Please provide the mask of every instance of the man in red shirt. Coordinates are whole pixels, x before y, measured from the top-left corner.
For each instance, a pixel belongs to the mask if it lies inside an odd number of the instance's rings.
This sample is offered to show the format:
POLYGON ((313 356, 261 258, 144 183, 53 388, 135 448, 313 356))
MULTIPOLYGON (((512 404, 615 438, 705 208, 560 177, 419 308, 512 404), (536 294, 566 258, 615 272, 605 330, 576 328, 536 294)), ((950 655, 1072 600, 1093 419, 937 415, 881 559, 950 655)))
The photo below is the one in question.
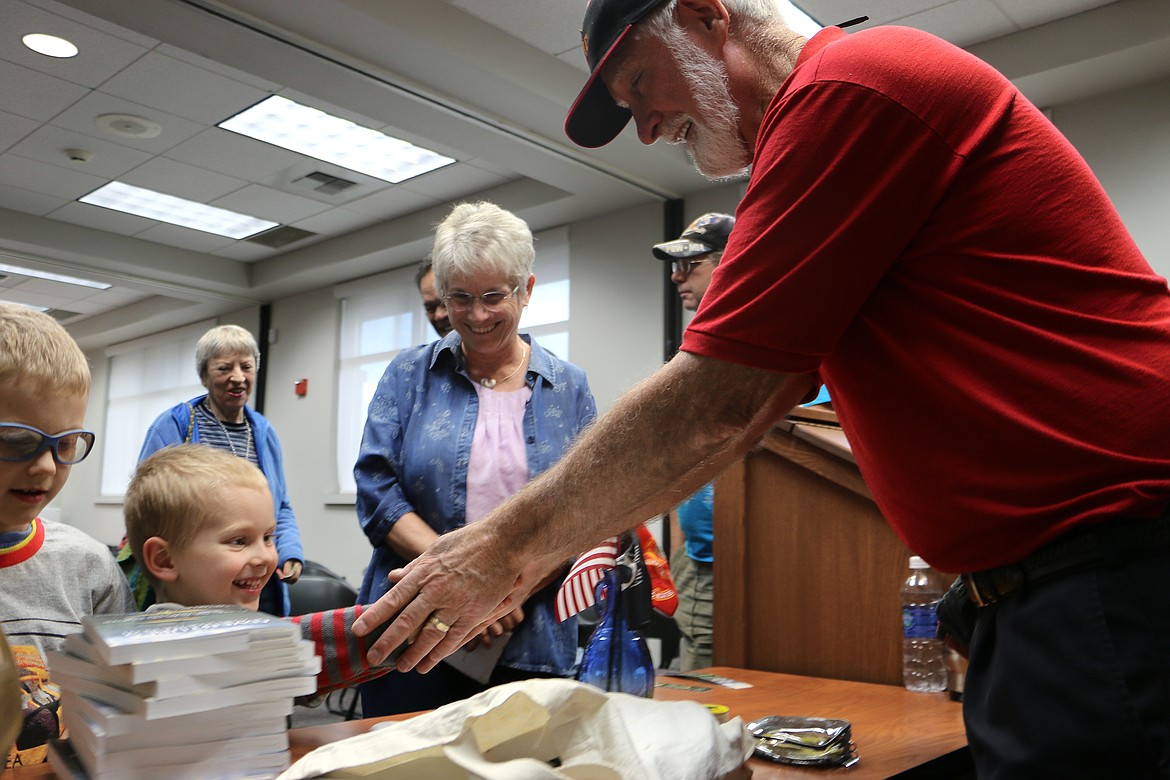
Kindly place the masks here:
POLYGON ((1170 293, 1142 256, 1083 158, 1007 79, 974 57, 926 33, 890 26, 852 34, 830 27, 807 41, 787 28, 771 4, 748 0, 591 0, 582 29, 591 75, 565 122, 567 135, 582 146, 603 146, 633 118, 640 140, 685 144, 699 170, 712 178, 752 171, 722 262, 675 359, 616 404, 560 463, 478 525, 453 534, 412 567, 369 622, 402 611, 382 640, 387 650, 432 616, 449 632, 426 627, 400 663, 428 668, 563 558, 672 505, 747 450, 777 419, 827 381, 860 468, 884 515, 909 548, 942 570, 962 572, 979 609, 963 706, 979 777, 1144 776, 1170 772, 1170 594, 1161 582, 1170 559, 1170 445, 1170 293), (1120 751, 1094 735, 1098 723, 1122 724, 1136 749, 1120 751))

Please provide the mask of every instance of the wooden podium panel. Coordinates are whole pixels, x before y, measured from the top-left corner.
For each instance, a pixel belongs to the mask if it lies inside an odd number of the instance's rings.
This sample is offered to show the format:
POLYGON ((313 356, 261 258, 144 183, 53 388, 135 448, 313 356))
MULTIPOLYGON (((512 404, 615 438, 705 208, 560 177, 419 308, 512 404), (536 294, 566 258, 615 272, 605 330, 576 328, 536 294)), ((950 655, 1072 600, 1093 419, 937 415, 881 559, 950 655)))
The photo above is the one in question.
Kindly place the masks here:
POLYGON ((773 429, 758 447, 717 480, 715 488, 715 521, 714 664, 802 675, 896 685, 901 684, 901 584, 907 574, 910 553, 885 522, 859 472, 841 430, 785 421, 773 429))

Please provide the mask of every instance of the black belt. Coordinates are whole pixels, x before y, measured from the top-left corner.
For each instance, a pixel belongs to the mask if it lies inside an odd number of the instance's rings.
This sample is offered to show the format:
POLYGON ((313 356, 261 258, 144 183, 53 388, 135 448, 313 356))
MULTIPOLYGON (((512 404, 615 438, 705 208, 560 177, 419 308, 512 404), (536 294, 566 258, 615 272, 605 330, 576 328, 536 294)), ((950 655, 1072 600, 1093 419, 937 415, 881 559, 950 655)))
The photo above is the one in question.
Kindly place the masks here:
POLYGON ((1170 545, 1170 519, 1164 515, 1158 519, 1139 521, 1110 521, 1075 530, 1038 550, 1018 562, 991 569, 961 575, 971 601, 981 607, 996 603, 1026 585, 1034 585, 1060 576, 1157 551, 1170 545))

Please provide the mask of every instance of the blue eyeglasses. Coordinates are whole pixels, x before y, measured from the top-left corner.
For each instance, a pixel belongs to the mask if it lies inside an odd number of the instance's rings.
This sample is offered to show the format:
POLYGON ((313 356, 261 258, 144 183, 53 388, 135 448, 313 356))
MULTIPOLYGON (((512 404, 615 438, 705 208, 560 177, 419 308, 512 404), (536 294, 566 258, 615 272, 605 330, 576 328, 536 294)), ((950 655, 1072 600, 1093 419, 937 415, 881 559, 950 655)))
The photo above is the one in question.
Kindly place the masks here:
POLYGON ((19 462, 31 460, 40 456, 46 449, 50 449, 56 462, 62 465, 72 465, 85 459, 92 449, 95 439, 95 433, 82 429, 66 431, 55 435, 50 435, 34 427, 13 423, 0 423, 0 461, 19 462))

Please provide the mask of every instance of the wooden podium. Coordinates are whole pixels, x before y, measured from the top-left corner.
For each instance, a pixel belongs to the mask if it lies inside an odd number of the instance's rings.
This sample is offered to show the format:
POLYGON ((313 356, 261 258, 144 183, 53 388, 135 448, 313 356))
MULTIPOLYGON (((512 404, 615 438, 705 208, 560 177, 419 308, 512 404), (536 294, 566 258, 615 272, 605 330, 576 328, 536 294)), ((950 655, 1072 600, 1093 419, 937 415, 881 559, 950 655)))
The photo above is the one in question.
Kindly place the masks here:
POLYGON ((859 472, 842 430, 802 413, 803 422, 790 418, 775 427, 759 446, 715 482, 714 665, 896 685, 901 683, 901 584, 907 574, 910 553, 885 522, 859 472))

